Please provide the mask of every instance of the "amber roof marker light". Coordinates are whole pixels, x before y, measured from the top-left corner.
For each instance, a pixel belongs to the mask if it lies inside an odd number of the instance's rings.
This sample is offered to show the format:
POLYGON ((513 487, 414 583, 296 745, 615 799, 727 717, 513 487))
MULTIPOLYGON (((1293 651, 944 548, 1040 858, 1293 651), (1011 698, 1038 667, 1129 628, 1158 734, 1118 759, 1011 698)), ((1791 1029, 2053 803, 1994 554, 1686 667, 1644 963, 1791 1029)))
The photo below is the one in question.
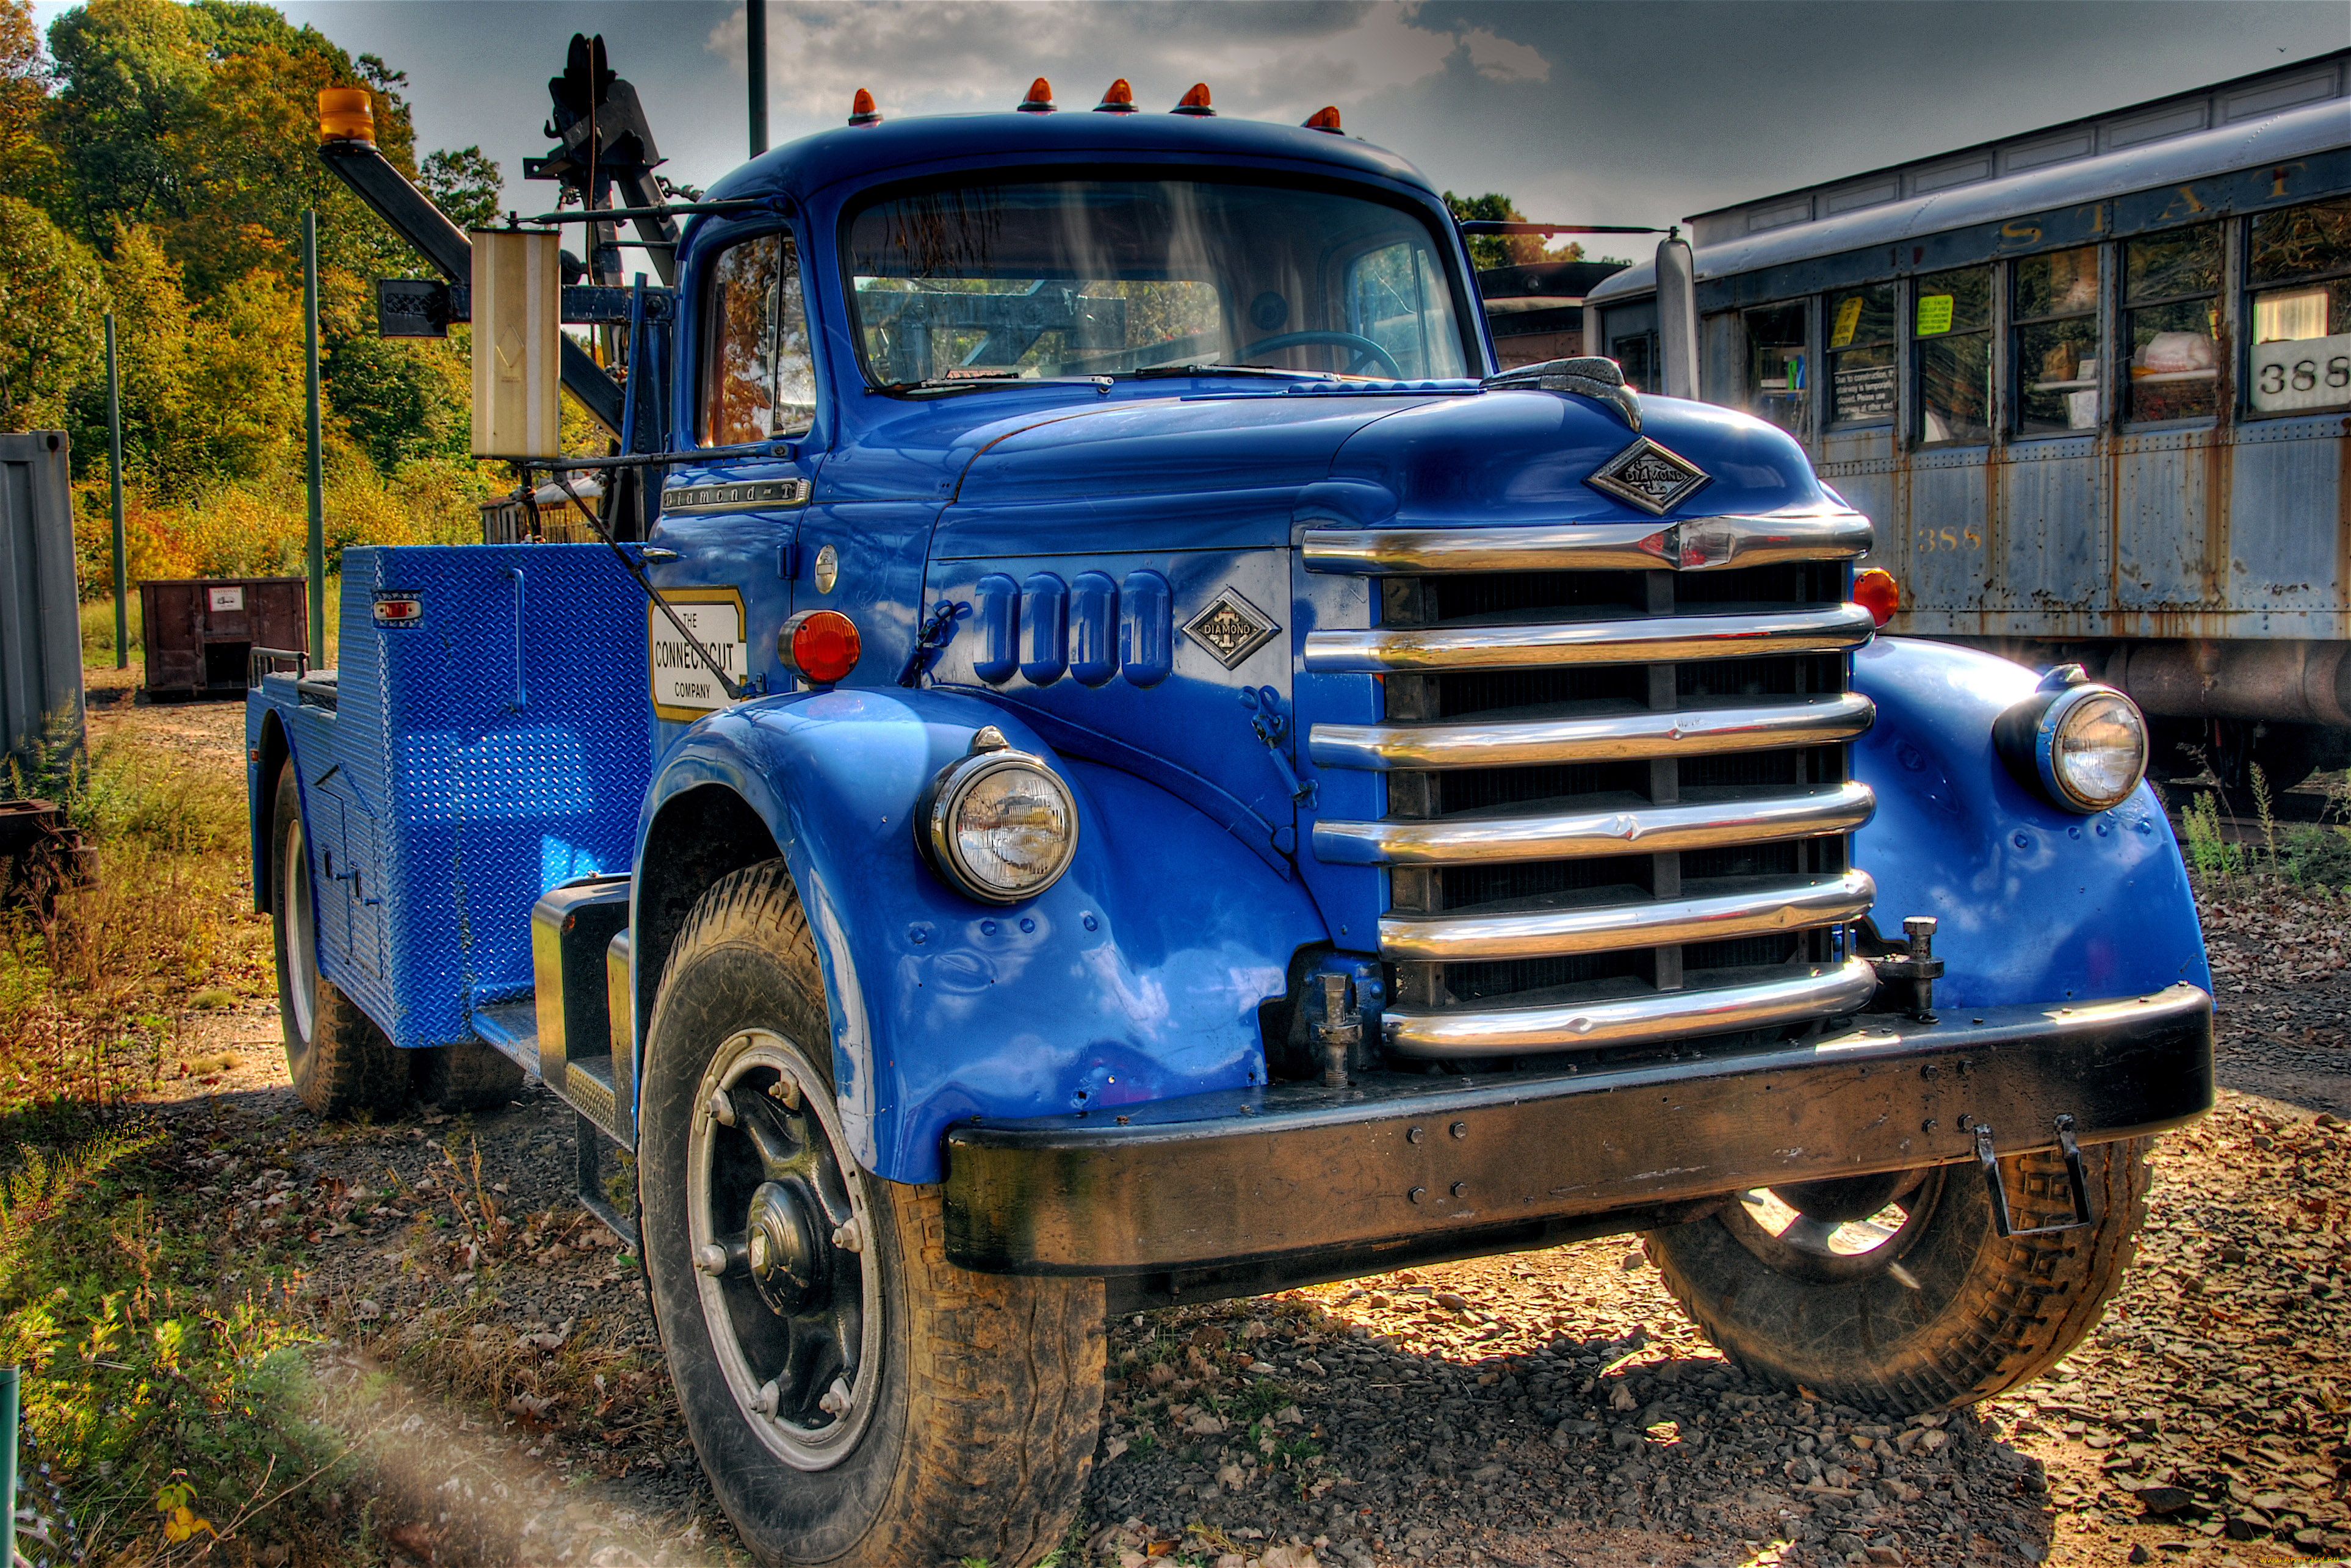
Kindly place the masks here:
POLYGON ((1114 80, 1095 107, 1094 112, 1128 114, 1139 112, 1129 80, 1122 78, 1114 80))
POLYGON ((1027 113, 1053 113, 1056 110, 1049 79, 1040 77, 1033 81, 1022 101, 1015 106, 1016 111, 1027 113))
POLYGON ((852 111, 846 124, 854 127, 881 123, 883 117, 870 90, 861 88, 854 94, 852 111))
POLYGON ((1338 135, 1344 135, 1340 111, 1336 106, 1325 106, 1301 122, 1302 128, 1314 130, 1338 135))
POLYGON ((317 95, 321 144, 346 141, 373 146, 375 138, 371 93, 365 89, 339 88, 320 89, 317 95))
POLYGON ((1869 611, 1876 626, 1882 629, 1889 623, 1900 608, 1901 597, 1898 583, 1890 573, 1880 569, 1866 569, 1855 574, 1852 601, 1869 611))
POLYGON ((1196 84, 1185 93, 1171 113, 1198 117, 1214 117, 1217 113, 1211 103, 1210 89, 1205 82, 1196 84))

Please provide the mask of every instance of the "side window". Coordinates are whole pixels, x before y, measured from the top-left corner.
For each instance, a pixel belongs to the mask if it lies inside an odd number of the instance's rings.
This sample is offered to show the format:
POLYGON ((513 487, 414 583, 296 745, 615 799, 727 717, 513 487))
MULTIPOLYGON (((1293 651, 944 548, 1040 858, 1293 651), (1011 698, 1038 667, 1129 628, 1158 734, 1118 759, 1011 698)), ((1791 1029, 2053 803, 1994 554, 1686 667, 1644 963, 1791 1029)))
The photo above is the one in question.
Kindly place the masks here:
POLYGON ((2248 281, 2253 287, 2248 394, 2252 409, 2264 413, 2351 404, 2351 198, 2261 215, 2253 221, 2248 281))
POLYGON ((773 233, 748 239, 722 253, 712 268, 705 302, 702 366, 702 442, 705 445, 747 444, 806 432, 814 420, 815 380, 799 270, 791 237, 773 233))
POLYGON ((2218 297, 2221 255, 2219 225, 2210 225, 2126 242, 2124 248, 2125 338, 2130 352, 2126 416, 2136 421, 2176 420, 2210 415, 2214 412, 2218 374, 2218 297))
POLYGON ((2016 429, 2019 434, 2046 434, 2095 430, 2100 421, 2099 380, 2103 355, 2097 325, 2098 248, 2093 246, 2024 258, 2015 263, 2011 300, 2016 388, 2016 429))
POLYGON ((1826 348, 1830 382, 1828 415, 1833 426, 1887 423, 1895 417, 1897 399, 1895 332, 1895 288, 1890 283, 1831 293, 1826 299, 1826 348))
POLYGON ((1608 307, 1602 313, 1599 331, 1604 346, 1589 351, 1600 352, 1619 363, 1627 384, 1643 392, 1661 392, 1656 350, 1656 307, 1652 300, 1635 304, 1608 307))
POLYGON ((1745 391, 1749 411, 1801 437, 1804 434, 1810 382, 1806 363, 1806 306, 1799 303, 1748 310, 1742 314, 1749 352, 1745 391))
POLYGON ((1917 414, 1913 434, 1923 443, 1985 441, 1989 438, 1992 402, 1990 317, 1991 268, 1972 267, 1920 276, 1916 284, 1913 351, 1918 383, 1917 414))
POLYGON ((1406 241, 1386 246, 1360 256, 1349 266, 1346 288, 1351 332, 1378 343, 1392 358, 1404 379, 1458 377, 1465 372, 1446 278, 1424 246, 1406 241))

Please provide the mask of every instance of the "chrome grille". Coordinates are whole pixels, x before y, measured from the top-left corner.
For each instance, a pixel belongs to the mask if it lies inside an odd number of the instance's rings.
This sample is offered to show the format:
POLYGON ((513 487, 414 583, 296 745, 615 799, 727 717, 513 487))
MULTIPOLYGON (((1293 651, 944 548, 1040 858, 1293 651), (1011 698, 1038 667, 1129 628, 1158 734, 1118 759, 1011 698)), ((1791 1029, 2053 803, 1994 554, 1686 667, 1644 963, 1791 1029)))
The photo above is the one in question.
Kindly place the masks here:
POLYGON ((1845 657, 1874 634, 1868 612, 1844 601, 1844 566, 1870 545, 1867 520, 1843 511, 1795 517, 1703 517, 1677 523, 1521 528, 1309 530, 1301 547, 1306 570, 1374 578, 1381 612, 1376 627, 1309 632, 1305 669, 1382 676, 1385 713, 1378 724, 1313 724, 1307 743, 1317 766, 1384 774, 1388 813, 1377 821, 1321 821, 1311 848, 1324 862, 1387 867, 1391 906, 1380 924, 1380 954, 1395 969, 1384 1043, 1404 1057, 1479 1058, 1634 1045, 1788 1026, 1861 1008, 1876 986, 1867 964, 1835 954, 1833 931, 1869 909, 1875 888, 1850 862, 1850 836, 1872 813, 1870 790, 1846 777, 1847 744, 1870 726, 1871 703, 1845 688, 1845 657))

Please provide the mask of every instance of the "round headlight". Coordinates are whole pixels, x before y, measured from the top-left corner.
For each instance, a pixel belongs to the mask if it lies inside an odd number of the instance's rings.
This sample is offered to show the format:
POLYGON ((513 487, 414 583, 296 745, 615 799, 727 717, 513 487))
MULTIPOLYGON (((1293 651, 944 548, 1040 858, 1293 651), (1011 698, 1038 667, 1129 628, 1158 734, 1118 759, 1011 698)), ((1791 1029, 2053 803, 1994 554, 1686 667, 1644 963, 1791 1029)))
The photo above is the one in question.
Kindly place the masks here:
POLYGON ((2036 754, 2044 779, 2063 803, 2083 812, 2103 811, 2118 804, 2137 788, 2145 771, 2148 747, 2147 726, 2129 698, 2109 689, 2089 687, 2064 693, 2043 716, 2036 754))
POLYGON ((2146 722, 2131 699, 2111 687, 2085 682, 2078 665, 2053 670, 2040 690, 2003 712, 1993 725, 1995 746, 2011 775, 2065 810, 2085 814, 2106 810, 2121 803, 2138 787, 2147 765, 2149 745, 2146 722))
POLYGON ((921 821, 926 857, 946 880, 973 899, 1009 905, 1041 894, 1065 873, 1073 858, 1078 834, 1078 814, 1068 789, 1040 758, 1008 749, 977 751, 947 768, 934 783, 921 821))

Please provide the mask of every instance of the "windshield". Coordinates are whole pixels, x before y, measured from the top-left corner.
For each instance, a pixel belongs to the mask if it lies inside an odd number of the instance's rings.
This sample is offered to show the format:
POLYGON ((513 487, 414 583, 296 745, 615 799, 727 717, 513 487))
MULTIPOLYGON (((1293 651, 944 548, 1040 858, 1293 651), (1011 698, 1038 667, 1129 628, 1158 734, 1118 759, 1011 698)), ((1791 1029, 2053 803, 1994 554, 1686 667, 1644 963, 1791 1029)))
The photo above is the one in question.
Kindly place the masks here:
POLYGON ((1209 366, 1406 379, 1463 377, 1472 361, 1443 256, 1419 214, 1357 195, 1251 185, 1140 179, 965 186, 896 197, 862 209, 848 221, 853 304, 869 369, 876 381, 894 386, 936 385, 974 379, 1123 375, 1209 366))

